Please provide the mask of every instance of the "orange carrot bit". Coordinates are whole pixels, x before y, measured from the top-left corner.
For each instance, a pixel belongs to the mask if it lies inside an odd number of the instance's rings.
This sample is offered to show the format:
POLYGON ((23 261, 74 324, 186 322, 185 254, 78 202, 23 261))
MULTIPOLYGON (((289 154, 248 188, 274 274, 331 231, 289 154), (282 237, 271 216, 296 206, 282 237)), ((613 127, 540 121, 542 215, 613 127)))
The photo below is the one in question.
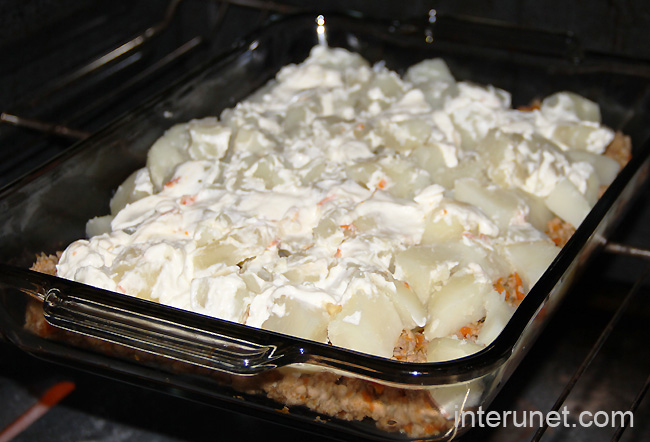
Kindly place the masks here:
POLYGON ((462 336, 466 337, 471 336, 472 330, 471 328, 467 326, 464 326, 460 328, 459 332, 462 336))
POLYGON ((438 431, 438 429, 435 425, 431 424, 427 424, 424 429, 425 433, 428 434, 432 434, 438 431))
POLYGON ((522 301, 525 297, 525 293, 521 291, 517 288, 516 291, 516 298, 518 301, 522 301))
POLYGON ((340 248, 337 248, 337 250, 335 254, 336 259, 337 258, 341 258, 342 257, 342 253, 340 248))
POLYGON ((374 410, 374 400, 375 400, 374 396, 370 391, 366 390, 361 390, 363 400, 368 404, 370 412, 374 410))
POLYGON ((335 199, 335 195, 329 195, 317 203, 318 206, 321 206, 326 203, 334 199, 335 199))
POLYGON ((179 177, 178 177, 171 179, 171 180, 164 184, 164 188, 168 188, 173 186, 179 182, 181 178, 179 177))
POLYGON ((384 190, 388 184, 386 179, 383 178, 377 183, 377 187, 382 190, 384 190))
POLYGON ((339 226, 341 228, 347 233, 356 234, 358 230, 356 226, 353 224, 344 224, 339 226))
POLYGON ((404 281, 403 280, 403 285, 408 289, 410 289, 410 284, 408 282, 404 281))
POLYGON ((0 441, 9 441, 19 434, 40 418, 52 408, 72 392, 75 388, 75 383, 68 381, 63 381, 57 383, 49 389, 38 399, 37 403, 32 406, 27 410, 12 423, 0 432, 0 441))
POLYGON ((180 198, 180 204, 185 205, 189 205, 195 202, 196 200, 196 195, 185 195, 180 198))
POLYGON ((421 334, 419 333, 415 335, 416 345, 416 347, 421 347, 424 343, 424 336, 421 334))
POLYGON ((555 245, 559 247, 562 245, 562 238, 556 237, 555 238, 551 238, 555 245))
POLYGON ((516 271, 513 275, 513 276, 515 280, 516 286, 519 287, 523 286, 523 283, 520 276, 519 276, 517 272, 516 271))
POLYGON ((493 285, 495 289, 499 294, 503 294, 505 291, 506 290, 504 286, 503 287, 503 282, 502 278, 499 278, 493 285))

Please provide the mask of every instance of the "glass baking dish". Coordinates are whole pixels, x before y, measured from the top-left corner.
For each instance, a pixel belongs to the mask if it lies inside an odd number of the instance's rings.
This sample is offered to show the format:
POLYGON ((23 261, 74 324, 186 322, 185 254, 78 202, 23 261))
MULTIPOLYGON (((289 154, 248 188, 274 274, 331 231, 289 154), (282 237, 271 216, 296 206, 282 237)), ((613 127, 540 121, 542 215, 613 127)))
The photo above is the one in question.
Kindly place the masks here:
POLYGON ((0 191, 2 253, 0 268, 0 331, 7 340, 34 355, 210 403, 285 422, 331 436, 380 440, 451 440, 471 427, 456 418, 465 410, 486 409, 537 336, 588 259, 604 242, 648 173, 650 149, 648 143, 646 77, 629 61, 584 55, 577 42, 561 34, 544 33, 438 17, 433 28, 430 16, 419 23, 381 23, 344 16, 316 17, 309 15, 277 19, 227 54, 206 63, 156 97, 26 177, 0 191), (604 124, 630 135, 635 148, 632 158, 519 307, 499 337, 483 351, 458 360, 436 363, 411 363, 385 359, 207 317, 27 270, 39 252, 54 253, 85 234, 86 220, 109 212, 108 203, 113 191, 131 172, 144 165, 148 148, 169 126, 192 119, 219 114, 269 81, 282 66, 303 61, 311 48, 325 37, 331 46, 345 47, 399 72, 422 59, 444 57, 457 79, 492 85, 511 91, 516 106, 561 90, 571 90, 601 104, 604 124), (290 398, 284 389, 305 389, 300 399, 290 398), (309 389, 321 395, 320 402, 309 396, 309 389))

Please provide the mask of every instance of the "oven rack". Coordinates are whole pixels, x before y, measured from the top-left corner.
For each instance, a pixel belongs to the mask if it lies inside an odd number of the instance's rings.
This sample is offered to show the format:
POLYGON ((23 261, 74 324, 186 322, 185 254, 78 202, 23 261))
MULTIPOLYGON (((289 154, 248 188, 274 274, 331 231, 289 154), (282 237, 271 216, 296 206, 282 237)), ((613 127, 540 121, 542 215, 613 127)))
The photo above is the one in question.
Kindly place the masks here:
MULTIPOLYGON (((617 255, 622 255, 648 261, 630 289, 626 292, 615 311, 597 338, 593 343, 573 374, 564 386, 561 392, 548 412, 559 413, 573 390, 597 357, 605 344, 611 337, 614 330, 621 321, 635 300, 641 297, 647 307, 650 291, 647 283, 650 276, 650 250, 643 249, 616 243, 607 243, 604 247, 604 252, 617 255)), ((643 384, 639 386, 636 394, 626 410, 617 410, 625 413, 630 412, 635 415, 650 387, 650 366, 646 367, 648 375, 643 384)), ((631 422, 626 413, 623 419, 612 434, 610 440, 613 442, 620 441, 631 422)), ((533 435, 531 442, 539 442, 544 437, 550 425, 546 421, 533 435)), ((650 336, 640 336, 646 339, 650 336)))

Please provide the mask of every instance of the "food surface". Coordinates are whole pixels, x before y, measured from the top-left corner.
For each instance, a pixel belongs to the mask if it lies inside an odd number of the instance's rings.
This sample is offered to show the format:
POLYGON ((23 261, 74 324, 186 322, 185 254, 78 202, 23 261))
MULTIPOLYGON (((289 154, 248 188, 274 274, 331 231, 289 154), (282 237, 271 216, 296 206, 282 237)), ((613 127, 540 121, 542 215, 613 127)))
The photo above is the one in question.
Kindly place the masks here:
POLYGON ((88 222, 89 239, 72 243, 60 257, 55 271, 61 277, 212 316, 390 358, 421 362, 454 359, 479 351, 496 338, 524 297, 595 203, 603 186, 609 185, 619 171, 620 163, 603 155, 616 134, 601 124, 598 105, 568 91, 544 98, 537 109, 513 110, 507 91, 455 80, 442 59, 426 60, 408 69, 403 77, 379 64, 373 66, 349 51, 316 46, 303 64, 286 66, 266 87, 221 115, 172 126, 150 149, 146 167, 129 176, 111 200, 111 214, 88 222))

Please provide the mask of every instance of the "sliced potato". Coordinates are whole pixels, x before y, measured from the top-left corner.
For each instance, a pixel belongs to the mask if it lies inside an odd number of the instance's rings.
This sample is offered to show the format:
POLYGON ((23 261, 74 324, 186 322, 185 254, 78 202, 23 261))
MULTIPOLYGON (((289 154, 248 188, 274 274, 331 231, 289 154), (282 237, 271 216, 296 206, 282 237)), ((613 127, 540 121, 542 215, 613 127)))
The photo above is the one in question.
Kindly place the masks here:
POLYGON ((577 228, 591 210, 591 206, 584 195, 581 193, 569 179, 564 178, 558 182, 552 191, 544 200, 548 208, 560 218, 570 223, 577 228))
POLYGON ((173 175, 175 168, 180 164, 191 159, 188 150, 191 141, 190 134, 188 130, 188 123, 173 126, 165 132, 163 136, 156 141, 150 149, 148 153, 146 166, 149 171, 152 182, 156 190, 160 190, 163 186, 173 175))
POLYGON ((89 220, 86 224, 86 233, 89 238, 103 234, 108 233, 112 231, 111 227, 111 223, 114 217, 111 215, 107 215, 105 216, 95 217, 89 220))
POLYGON ((195 160, 217 160, 223 158, 228 149, 232 132, 231 128, 225 125, 219 123, 217 119, 213 117, 209 117, 201 120, 195 120, 189 123, 189 130, 191 141, 188 151, 191 158, 195 160))
POLYGON ((503 296, 494 290, 486 294, 485 299, 486 316, 481 328, 477 337, 477 343, 486 346, 490 344, 501 332, 509 321, 515 310, 516 309, 503 300, 503 296))
POLYGON ((493 290, 492 285, 487 282, 477 280, 472 274, 457 275, 453 276, 438 290, 431 295, 428 304, 428 310, 429 318, 424 330, 424 334, 427 339, 444 337, 454 334, 465 325, 479 320, 485 316, 485 296, 493 290))
POLYGON ((399 315, 396 310, 392 301, 385 295, 378 293, 365 293, 357 290, 342 307, 341 311, 332 319, 328 327, 328 334, 331 344, 365 353, 390 358, 393 354, 394 347, 403 329, 403 325, 399 315))
POLYGON ((276 304, 268 319, 260 326, 264 329, 325 343, 327 342, 327 331, 329 320, 329 316, 325 309, 321 309, 295 298, 288 296, 283 296, 278 300, 276 300, 276 304))
POLYGON ((111 214, 114 215, 128 204, 152 194, 153 192, 153 186, 150 178, 148 168, 142 168, 132 173, 117 189, 110 201, 111 214))
POLYGON ((620 170, 620 166, 617 161, 606 156, 584 151, 568 151, 567 156, 574 162, 587 162, 592 165, 601 184, 607 186, 612 183, 620 170))
POLYGON ((444 283, 450 276, 451 270, 459 264, 460 261, 448 260, 432 246, 415 246, 400 252, 395 255, 396 276, 409 284, 409 285, 423 304, 427 302, 435 284, 444 283))
POLYGON ((427 362, 439 362, 457 359, 471 355, 483 349, 483 346, 473 342, 450 337, 444 337, 440 338, 434 338, 428 343, 427 352, 427 362))
POLYGON ((237 322, 242 322, 247 305, 247 299, 249 292, 247 285, 238 275, 232 274, 218 276, 212 276, 204 278, 195 278, 192 282, 190 288, 190 301, 192 305, 198 312, 202 312, 222 319, 237 322))
POLYGON ((494 186, 486 187, 474 178, 465 178, 456 181, 454 189, 454 197, 458 200, 478 207, 490 217, 497 225, 502 230, 506 229, 514 218, 519 217, 523 220, 526 208, 522 202, 516 195, 509 191, 494 186))
POLYGON ((600 123, 601 119, 600 110, 598 104, 573 92, 564 91, 553 94, 545 98, 541 103, 540 110, 546 117, 555 121, 568 115, 573 116, 579 120, 600 123))
POLYGON ((556 257, 560 250, 560 248, 556 246, 550 241, 533 241, 516 243, 504 246, 504 255, 521 278, 525 285, 527 292, 534 285, 556 257))

